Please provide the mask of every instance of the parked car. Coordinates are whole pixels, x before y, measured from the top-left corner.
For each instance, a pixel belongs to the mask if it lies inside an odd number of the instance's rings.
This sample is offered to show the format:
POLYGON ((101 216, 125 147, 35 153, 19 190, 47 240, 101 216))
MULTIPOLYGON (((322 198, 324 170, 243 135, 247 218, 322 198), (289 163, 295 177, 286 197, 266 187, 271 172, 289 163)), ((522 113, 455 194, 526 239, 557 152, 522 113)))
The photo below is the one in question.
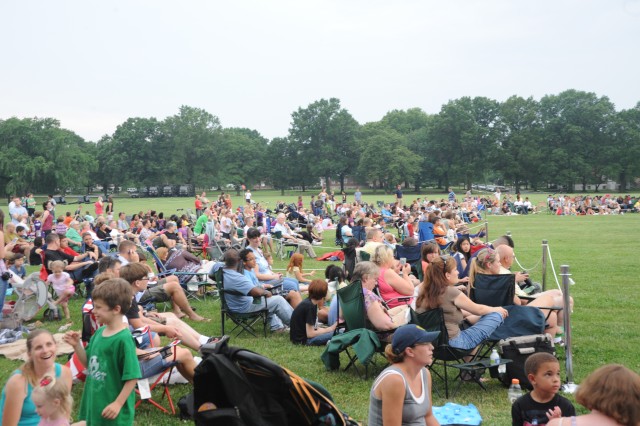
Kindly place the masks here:
POLYGON ((130 187, 129 189, 128 187, 126 191, 129 193, 137 193, 138 191, 138 189, 134 187, 130 187))
POLYGON ((167 197, 171 197, 175 195, 174 192, 174 187, 171 185, 166 185, 162 187, 162 196, 167 197))
POLYGON ((151 197, 155 197, 159 196, 159 188, 156 186, 150 186, 148 190, 148 196, 151 197))

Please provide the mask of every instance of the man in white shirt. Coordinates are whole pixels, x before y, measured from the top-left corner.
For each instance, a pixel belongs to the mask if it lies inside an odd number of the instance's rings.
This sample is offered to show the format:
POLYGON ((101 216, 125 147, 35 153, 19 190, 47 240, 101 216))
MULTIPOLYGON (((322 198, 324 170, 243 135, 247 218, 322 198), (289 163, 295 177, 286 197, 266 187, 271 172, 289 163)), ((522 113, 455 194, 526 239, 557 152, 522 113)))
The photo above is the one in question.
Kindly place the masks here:
POLYGON ((283 239, 298 245, 298 252, 303 253, 306 251, 310 258, 314 259, 317 257, 313 249, 311 244, 307 241, 299 237, 299 235, 292 232, 290 228, 286 223, 286 217, 283 213, 279 213, 276 219, 277 223, 274 227, 274 232, 281 232, 283 239))

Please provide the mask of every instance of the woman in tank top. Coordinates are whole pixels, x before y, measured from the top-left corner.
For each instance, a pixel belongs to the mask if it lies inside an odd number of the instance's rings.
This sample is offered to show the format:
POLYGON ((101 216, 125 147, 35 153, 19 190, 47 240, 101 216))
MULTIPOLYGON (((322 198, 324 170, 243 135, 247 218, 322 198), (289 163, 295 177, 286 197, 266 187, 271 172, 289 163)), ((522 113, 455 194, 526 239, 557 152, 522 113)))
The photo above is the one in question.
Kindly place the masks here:
POLYGON ((385 356, 392 365, 383 370, 374 382, 370 393, 369 426, 416 426, 420 425, 429 426, 435 426, 440 425, 432 413, 431 386, 431 377, 428 369, 424 366, 432 364, 433 348, 432 342, 438 337, 439 332, 427 332, 421 327, 414 324, 409 324, 398 328, 393 336, 392 343, 385 348, 385 356))

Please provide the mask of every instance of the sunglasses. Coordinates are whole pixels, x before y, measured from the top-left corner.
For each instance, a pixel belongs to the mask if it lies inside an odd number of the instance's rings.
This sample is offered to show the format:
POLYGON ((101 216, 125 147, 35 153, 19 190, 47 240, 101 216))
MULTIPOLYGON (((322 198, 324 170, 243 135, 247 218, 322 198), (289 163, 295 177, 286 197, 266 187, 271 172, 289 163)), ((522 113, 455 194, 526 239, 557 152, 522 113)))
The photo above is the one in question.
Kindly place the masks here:
POLYGON ((440 255, 440 259, 442 260, 443 268, 444 271, 446 272, 447 263, 448 261, 451 257, 450 255, 440 255))

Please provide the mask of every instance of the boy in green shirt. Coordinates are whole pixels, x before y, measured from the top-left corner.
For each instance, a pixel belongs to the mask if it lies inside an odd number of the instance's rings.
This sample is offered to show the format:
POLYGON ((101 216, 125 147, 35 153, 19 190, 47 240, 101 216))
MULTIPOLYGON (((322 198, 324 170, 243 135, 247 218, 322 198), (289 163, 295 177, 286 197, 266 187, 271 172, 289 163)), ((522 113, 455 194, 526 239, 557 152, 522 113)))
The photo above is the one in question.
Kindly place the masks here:
POLYGON ((137 381, 141 376, 135 345, 127 324, 123 319, 123 313, 129 309, 132 301, 132 290, 128 282, 122 279, 116 278, 105 281, 93 291, 93 313, 98 324, 105 324, 95 332, 86 348, 82 347, 80 331, 68 331, 63 339, 73 347, 82 365, 88 367, 87 377, 82 397, 79 417, 89 425, 133 425, 135 397, 133 392, 137 381))

